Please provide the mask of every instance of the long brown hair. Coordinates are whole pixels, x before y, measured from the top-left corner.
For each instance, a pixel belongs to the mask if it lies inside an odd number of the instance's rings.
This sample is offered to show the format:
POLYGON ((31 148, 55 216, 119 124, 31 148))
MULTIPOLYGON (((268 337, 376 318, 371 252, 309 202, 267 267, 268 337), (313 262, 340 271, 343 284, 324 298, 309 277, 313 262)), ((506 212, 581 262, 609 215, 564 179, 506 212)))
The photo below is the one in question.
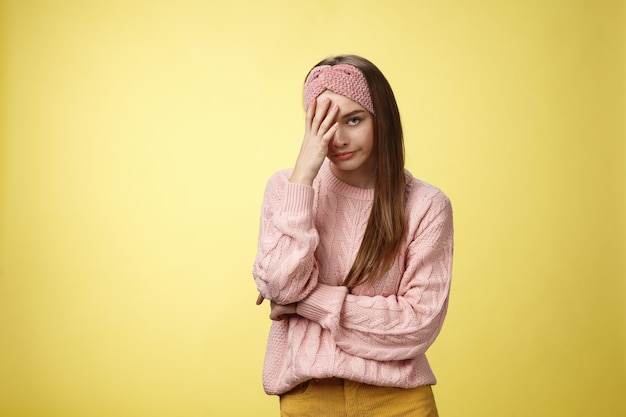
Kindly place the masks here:
POLYGON ((395 260, 406 230, 405 208, 406 202, 406 183, 404 171, 404 150, 403 135, 398 107, 390 85, 380 70, 372 63, 366 59, 355 55, 341 55, 323 60, 315 66, 326 65, 349 64, 359 69, 363 74, 368 84, 374 108, 374 155, 376 159, 374 197, 370 215, 364 236, 354 262, 344 282, 345 286, 352 288, 361 284, 375 282, 390 268, 395 260))

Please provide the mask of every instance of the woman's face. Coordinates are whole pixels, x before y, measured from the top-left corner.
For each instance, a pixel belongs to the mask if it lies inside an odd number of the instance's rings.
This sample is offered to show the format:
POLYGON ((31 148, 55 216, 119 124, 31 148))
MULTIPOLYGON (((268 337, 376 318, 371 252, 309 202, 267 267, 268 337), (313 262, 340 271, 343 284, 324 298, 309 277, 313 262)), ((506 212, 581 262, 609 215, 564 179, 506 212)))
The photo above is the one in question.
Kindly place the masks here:
POLYGON ((320 95, 318 99, 326 97, 340 108, 336 120, 339 126, 334 136, 329 144, 327 156, 331 163, 331 168, 335 176, 347 183, 356 187, 365 188, 374 188, 374 174, 375 160, 373 155, 374 141, 374 116, 356 102, 346 97, 327 90, 320 95))

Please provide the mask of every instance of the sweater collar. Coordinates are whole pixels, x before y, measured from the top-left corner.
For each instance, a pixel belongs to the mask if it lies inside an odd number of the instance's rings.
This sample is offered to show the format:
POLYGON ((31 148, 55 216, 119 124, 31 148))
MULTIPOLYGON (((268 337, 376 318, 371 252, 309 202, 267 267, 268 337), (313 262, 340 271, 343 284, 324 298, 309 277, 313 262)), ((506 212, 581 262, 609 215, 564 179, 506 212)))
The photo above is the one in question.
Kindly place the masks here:
POLYGON ((343 196, 354 199, 371 201, 374 196, 374 189, 355 187, 344 182, 334 175, 331 170, 329 161, 325 160, 320 169, 318 176, 323 184, 330 190, 343 196))

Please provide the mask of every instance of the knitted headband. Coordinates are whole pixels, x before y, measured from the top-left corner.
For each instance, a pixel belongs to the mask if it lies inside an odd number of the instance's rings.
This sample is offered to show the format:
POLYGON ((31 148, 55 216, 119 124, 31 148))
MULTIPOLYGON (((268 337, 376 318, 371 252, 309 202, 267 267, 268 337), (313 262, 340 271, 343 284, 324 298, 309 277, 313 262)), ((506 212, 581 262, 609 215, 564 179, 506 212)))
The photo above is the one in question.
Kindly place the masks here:
POLYGON ((304 106, 306 110, 313 101, 326 90, 328 90, 344 96, 358 103, 372 114, 374 114, 374 109, 366 79, 359 69, 349 64, 339 64, 333 66, 327 65, 323 65, 316 67, 309 73, 304 86, 304 106))

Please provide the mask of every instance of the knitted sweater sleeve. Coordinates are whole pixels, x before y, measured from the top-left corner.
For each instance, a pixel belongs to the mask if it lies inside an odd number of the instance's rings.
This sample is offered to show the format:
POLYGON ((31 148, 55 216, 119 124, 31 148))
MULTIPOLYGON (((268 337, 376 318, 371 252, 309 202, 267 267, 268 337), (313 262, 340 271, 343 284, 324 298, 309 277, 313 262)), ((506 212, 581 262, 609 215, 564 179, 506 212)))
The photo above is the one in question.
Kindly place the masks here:
POLYGON ((433 199, 431 206, 422 219, 408 246, 404 270, 402 274, 398 293, 390 296, 364 296, 348 294, 346 287, 319 284, 297 307, 298 314, 318 323, 322 327, 329 330, 338 347, 348 353, 362 358, 380 361, 407 360, 423 354, 439 334, 447 309, 451 275, 453 244, 452 210, 449 200, 440 192, 433 199))
POLYGON ((259 292, 265 298, 284 305, 299 301, 310 293, 317 285, 318 269, 314 256, 314 252, 319 242, 319 237, 314 225, 313 212, 314 189, 309 186, 288 182, 288 172, 282 171, 271 177, 266 188, 262 209, 256 259, 253 268, 253 274, 259 292))

